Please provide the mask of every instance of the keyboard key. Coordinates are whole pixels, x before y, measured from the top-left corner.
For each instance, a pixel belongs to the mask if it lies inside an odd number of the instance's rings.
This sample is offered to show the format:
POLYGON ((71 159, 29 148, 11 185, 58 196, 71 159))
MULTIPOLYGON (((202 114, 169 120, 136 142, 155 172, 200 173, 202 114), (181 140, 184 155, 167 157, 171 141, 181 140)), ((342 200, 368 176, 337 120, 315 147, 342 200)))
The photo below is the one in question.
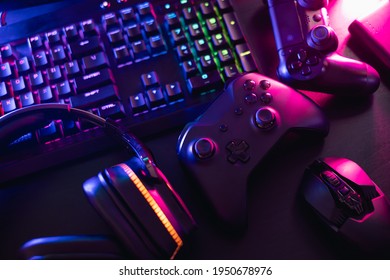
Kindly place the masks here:
POLYGON ((180 27, 180 20, 178 14, 176 12, 172 12, 167 14, 166 14, 164 18, 167 26, 169 30, 180 27))
POLYGON ((10 65, 7 61, 6 63, 0 64, 0 78, 2 79, 6 79, 11 77, 12 75, 12 73, 10 65))
POLYGON ((63 46, 61 45, 57 45, 59 46, 54 46, 50 51, 51 57, 55 65, 56 64, 60 64, 64 63, 67 57, 63 46))
POLYGON ((217 66, 212 56, 210 55, 200 56, 200 62, 201 66, 204 71, 209 71, 215 69, 216 69, 217 66))
POLYGON ((47 71, 48 79, 50 83, 56 82, 62 79, 63 78, 61 70, 59 66, 57 65, 55 66, 47 69, 47 71))
POLYGON ((109 66, 108 65, 105 54, 102 52, 98 52, 98 53, 87 56, 82 58, 82 60, 83 66, 86 72, 87 73, 91 72, 91 71, 103 68, 107 66, 109 66))
POLYGON ((28 44, 29 42, 30 47, 33 51, 41 48, 44 47, 43 41, 40 35, 36 35, 34 36, 33 36, 28 39, 28 44))
POLYGON ((126 8, 119 11, 119 14, 121 18, 124 25, 126 25, 137 20, 136 18, 136 14, 133 8, 131 7, 127 8, 126 8))
POLYGON ((132 56, 130 52, 127 47, 127 46, 124 45, 113 49, 114 55, 118 63, 118 64, 123 63, 124 63, 128 62, 132 60, 132 56))
POLYGON ((192 76, 199 74, 199 69, 198 69, 194 60, 183 61, 182 67, 184 74, 185 77, 188 78, 192 76))
POLYGON ((223 84, 222 80, 218 71, 215 70, 208 73, 206 73, 200 76, 196 76, 192 77, 187 80, 187 85, 189 90, 191 94, 197 94, 208 91, 212 89, 217 89, 219 90, 223 85, 223 84))
POLYGON ((124 37, 122 33, 122 30, 118 29, 117 29, 108 33, 108 38, 111 44, 114 45, 119 45, 125 43, 125 41, 124 37))
POLYGON ((206 26, 209 33, 210 34, 214 34, 218 33, 222 31, 222 28, 219 22, 216 17, 211 17, 206 20, 206 26))
POLYGON ((239 74, 239 72, 236 66, 236 65, 232 64, 234 65, 225 66, 224 69, 224 75, 226 79, 231 78, 239 74))
POLYGON ((70 97, 70 103, 72 107, 84 109, 96 108, 97 106, 118 100, 118 97, 116 87, 112 85, 108 85, 97 89, 95 89, 85 93, 70 97))
POLYGON ((148 110, 145 99, 142 93, 138 93, 137 95, 133 95, 129 97, 130 103, 131 108, 134 114, 142 112, 148 110))
POLYGON ((113 82, 112 79, 111 74, 109 69, 106 68, 80 77, 76 77, 75 80, 75 85, 78 93, 80 93, 109 84, 113 82))
POLYGON ((212 35, 212 43, 215 49, 220 49, 224 48, 228 46, 226 39, 222 33, 218 33, 214 35, 212 35))
POLYGON ((210 17, 215 16, 214 7, 212 3, 208 1, 206 1, 200 4, 200 11, 203 17, 209 18, 210 17))
POLYGON ((19 73, 23 74, 29 72, 31 69, 30 63, 27 57, 25 56, 17 60, 15 64, 16 64, 17 69, 19 73))
POLYGON ((55 121, 53 121, 49 123, 49 124, 42 128, 38 129, 37 134, 38 134, 38 138, 41 143, 43 143, 54 140, 54 139, 61 138, 62 136, 62 131, 59 126, 59 124, 55 121))
POLYGON ((152 9, 149 2, 143 2, 145 3, 138 4, 137 6, 138 14, 142 17, 140 18, 144 18, 152 16, 152 9))
POLYGON ((17 109, 16 102, 15 104, 15 99, 12 97, 8 98, 3 100, 1 100, 1 104, 4 112, 4 114, 8 113, 17 109))
POLYGON ((228 31, 229 37, 233 44, 235 44, 240 43, 244 41, 244 38, 235 15, 232 11, 231 13, 223 14, 223 19, 228 31))
POLYGON ((187 42, 187 39, 184 32, 182 28, 175 28, 177 29, 173 29, 170 34, 171 34, 172 44, 177 46, 183 44, 187 42))
POLYGON ((37 91, 37 93, 41 104, 42 103, 47 103, 54 102, 55 100, 55 96, 54 96, 50 86, 46 86, 42 88, 39 88, 37 91))
POLYGON ((196 51, 198 55, 203 55, 209 53, 210 53, 210 49, 208 44, 206 40, 204 38, 200 38, 202 39, 195 40, 194 44, 196 51))
POLYGON ((234 62, 234 57, 230 49, 223 49, 218 51, 218 58, 222 66, 227 66, 225 65, 233 64, 234 62))
POLYGON ((17 78, 15 78, 10 80, 11 84, 11 87, 14 93, 15 94, 19 94, 27 90, 26 84, 25 83, 24 78, 25 77, 21 76, 17 78))
POLYGON ((230 0, 217 0, 216 3, 217 6, 219 10, 223 13, 229 12, 232 11, 232 6, 230 2, 230 0))
POLYGON ((67 42, 71 42, 80 39, 80 37, 77 26, 74 24, 64 27, 64 31, 66 39, 67 42))
POLYGON ((133 50, 134 58, 136 61, 136 62, 141 60, 149 58, 149 54, 144 40, 138 40, 140 41, 136 41, 131 44, 132 50, 133 50))
POLYGON ((196 22, 189 25, 189 33, 191 37, 193 40, 204 37, 204 34, 200 24, 196 22))
POLYGON ((27 107, 36 104, 34 99, 33 96, 32 92, 28 92, 23 94, 22 94, 19 96, 22 107, 27 107))
POLYGON ((181 88, 179 82, 173 82, 175 83, 166 84, 165 86, 165 90, 167 94, 168 100, 170 102, 178 100, 183 98, 184 96, 181 88))
POLYGON ((160 54, 166 52, 166 46, 164 41, 162 37, 158 34, 149 38, 149 43, 153 55, 160 54))
POLYGON ((193 23, 193 22, 197 21, 197 17, 195 8, 193 7, 184 7, 182 11, 184 19, 187 24, 189 23, 193 23))
POLYGON ((72 55, 74 58, 78 58, 87 55, 101 51, 101 48, 99 38, 95 36, 79 40, 75 42, 71 42, 69 45, 72 55))
POLYGON ((164 97, 163 93, 160 87, 156 88, 153 88, 146 91, 146 94, 149 100, 149 101, 151 108, 154 108, 158 106, 162 105, 166 103, 164 97))
POLYGON ((48 41, 49 45, 58 45, 62 43, 62 37, 61 33, 57 30, 52 30, 54 31, 47 32, 46 35, 46 40, 48 41))
POLYGON ((82 73, 81 72, 81 71, 78 64, 77 60, 72 60, 74 61, 67 62, 65 65, 65 71, 68 77, 68 78, 72 78, 82 73))
POLYGON ((0 51, 1 57, 3 62, 9 59, 14 59, 12 48, 10 44, 6 44, 0 47, 0 51))
POLYGON ((254 61, 250 51, 247 45, 248 44, 240 44, 236 46, 236 51, 240 59, 243 69, 246 72, 250 72, 255 71, 258 69, 257 68, 254 61))
POLYGON ((121 119, 125 117, 125 113, 122 104, 118 101, 119 102, 115 102, 104 105, 99 107, 98 109, 98 113, 102 118, 121 119))
POLYGON ((94 36, 98 35, 97 27, 93 20, 91 19, 81 22, 81 29, 84 35, 89 36, 94 36))
POLYGON ((8 91, 6 85, 6 83, 4 82, 0 82, 0 99, 3 99, 5 97, 9 97, 8 95, 8 91))
POLYGON ((49 62, 46 55, 45 51, 38 51, 38 52, 34 54, 33 58, 35 66, 39 69, 46 68, 49 66, 49 62))
POLYGON ((102 16, 102 21, 103 27, 107 30, 114 28, 118 28, 119 26, 119 22, 117 17, 115 13, 109 13, 102 16))
POLYGON ((141 79, 142 85, 143 85, 145 89, 159 85, 159 81, 157 73, 155 71, 151 71, 151 72, 144 74, 141 75, 141 79))
POLYGON ((133 42, 134 41, 138 40, 142 38, 141 27, 138 23, 135 23, 130 25, 125 28, 125 31, 129 38, 129 41, 133 42))
POLYGON ((68 81, 66 80, 57 84, 56 83, 56 87, 59 97, 60 98, 65 98, 70 96, 74 94, 74 91, 72 87, 68 81))
POLYGON ((37 71, 37 72, 29 74, 29 78, 31 85, 33 88, 37 88, 42 86, 46 83, 45 82, 43 78, 43 76, 41 72, 42 71, 37 71))
POLYGON ((155 35, 159 33, 157 22, 153 19, 146 21, 142 23, 142 24, 147 36, 149 37, 150 36, 155 35))
POLYGON ((188 44, 184 44, 176 47, 176 51, 178 58, 180 61, 184 61, 189 60, 193 58, 192 51, 191 53, 190 46, 188 44))

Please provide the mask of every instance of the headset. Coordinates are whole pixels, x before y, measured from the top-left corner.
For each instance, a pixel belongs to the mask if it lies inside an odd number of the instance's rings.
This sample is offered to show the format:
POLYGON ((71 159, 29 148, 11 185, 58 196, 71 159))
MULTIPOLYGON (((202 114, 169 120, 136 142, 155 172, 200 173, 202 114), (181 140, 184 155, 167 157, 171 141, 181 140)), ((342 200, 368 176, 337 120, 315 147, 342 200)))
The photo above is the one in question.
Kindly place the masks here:
POLYGON ((38 104, 16 110, 0 117, 0 147, 8 145, 25 134, 42 127, 51 121, 58 120, 86 121, 103 128, 108 135, 114 135, 127 150, 135 155, 127 161, 106 169, 84 182, 83 187, 84 192, 90 203, 115 233, 116 241, 104 236, 58 236, 37 238, 26 242, 20 250, 27 259, 106 259, 128 258, 141 259, 174 259, 189 234, 196 228, 196 224, 191 214, 182 200, 172 187, 165 176, 156 165, 150 151, 133 134, 126 132, 110 119, 106 119, 84 110, 73 108, 66 104, 38 104))

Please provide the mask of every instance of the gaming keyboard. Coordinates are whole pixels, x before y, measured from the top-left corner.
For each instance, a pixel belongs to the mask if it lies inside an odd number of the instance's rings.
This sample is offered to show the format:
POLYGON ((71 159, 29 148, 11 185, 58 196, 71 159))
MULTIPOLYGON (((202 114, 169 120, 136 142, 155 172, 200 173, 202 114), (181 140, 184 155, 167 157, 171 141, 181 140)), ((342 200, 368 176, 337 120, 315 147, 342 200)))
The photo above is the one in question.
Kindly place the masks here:
MULTIPOLYGON (((101 7, 90 12, 72 14, 70 22, 58 26, 48 27, 8 42, 2 42, 0 46, 1 61, 0 68, 0 116, 26 106, 43 103, 65 103, 77 108, 88 110, 105 118, 114 119, 123 127, 141 137, 150 136, 165 130, 182 125, 196 118, 219 93, 227 79, 243 72, 257 71, 252 55, 239 26, 234 9, 229 0, 195 1, 188 0, 174 1, 120 1, 102 2, 101 7)), ((31 171, 31 165, 39 169, 44 167, 45 158, 49 156, 53 165, 53 153, 61 154, 57 161, 72 159, 105 147, 102 131, 83 123, 54 121, 36 131, 23 136, 18 142, 27 143, 37 143, 28 156, 36 161, 25 163, 31 171)), ((14 153, 4 161, 16 161, 14 153)))

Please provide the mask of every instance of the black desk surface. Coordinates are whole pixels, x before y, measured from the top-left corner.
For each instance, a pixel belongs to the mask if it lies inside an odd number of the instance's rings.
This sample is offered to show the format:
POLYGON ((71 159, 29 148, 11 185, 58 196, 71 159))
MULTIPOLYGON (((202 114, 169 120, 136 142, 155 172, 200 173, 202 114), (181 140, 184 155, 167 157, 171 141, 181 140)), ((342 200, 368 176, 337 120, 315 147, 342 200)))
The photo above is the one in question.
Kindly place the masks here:
MULTIPOLYGON (((314 141, 300 137, 293 137, 276 148, 265 161, 260 164, 252 174, 248 188, 248 228, 240 233, 234 233, 228 228, 219 225, 199 190, 184 173, 176 157, 176 144, 180 129, 169 131, 152 139, 144 139, 153 152, 161 169, 188 205, 198 223, 198 228, 178 257, 184 259, 344 259, 372 257, 362 253, 337 238, 309 213, 298 198, 298 190, 305 167, 317 158, 329 156, 349 158, 363 167, 384 193, 390 197, 390 122, 390 99, 389 74, 382 72, 382 83, 372 98, 361 100, 353 98, 341 99, 327 94, 304 92, 321 106, 329 119, 331 126, 329 135, 322 141, 314 141)), ((86 201, 81 188, 82 183, 102 169, 127 159, 127 155, 122 151, 113 150, 100 153, 89 158, 50 169, 13 182, 10 186, 0 191, 0 258, 18 258, 17 249, 24 241, 41 236, 76 234, 110 234, 111 232, 86 201)), ((239 9, 247 10, 247 22, 252 25, 246 29, 247 35, 260 48, 256 51, 259 67, 264 74, 273 77, 277 61, 273 43, 269 44, 272 33, 267 11, 261 1, 245 0, 240 2, 239 9)), ((352 49, 347 29, 350 22, 365 10, 353 11, 355 0, 333 0, 329 9, 332 24, 340 40, 339 53, 349 57, 370 61, 368 54, 357 55, 352 49)))

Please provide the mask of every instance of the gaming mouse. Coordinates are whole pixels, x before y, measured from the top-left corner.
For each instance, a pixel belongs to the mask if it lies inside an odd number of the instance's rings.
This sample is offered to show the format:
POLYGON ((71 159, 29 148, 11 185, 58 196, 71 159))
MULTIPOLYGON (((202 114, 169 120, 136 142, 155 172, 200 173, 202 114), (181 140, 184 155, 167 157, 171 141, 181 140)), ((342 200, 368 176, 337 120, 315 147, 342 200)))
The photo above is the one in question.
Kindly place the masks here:
POLYGON ((390 247, 390 205, 387 198, 378 186, 374 183, 363 169, 357 163, 345 158, 325 158, 312 163, 306 170, 302 181, 301 190, 304 199, 319 217, 332 229, 338 234, 345 238, 362 250, 371 253, 386 253, 390 247))

